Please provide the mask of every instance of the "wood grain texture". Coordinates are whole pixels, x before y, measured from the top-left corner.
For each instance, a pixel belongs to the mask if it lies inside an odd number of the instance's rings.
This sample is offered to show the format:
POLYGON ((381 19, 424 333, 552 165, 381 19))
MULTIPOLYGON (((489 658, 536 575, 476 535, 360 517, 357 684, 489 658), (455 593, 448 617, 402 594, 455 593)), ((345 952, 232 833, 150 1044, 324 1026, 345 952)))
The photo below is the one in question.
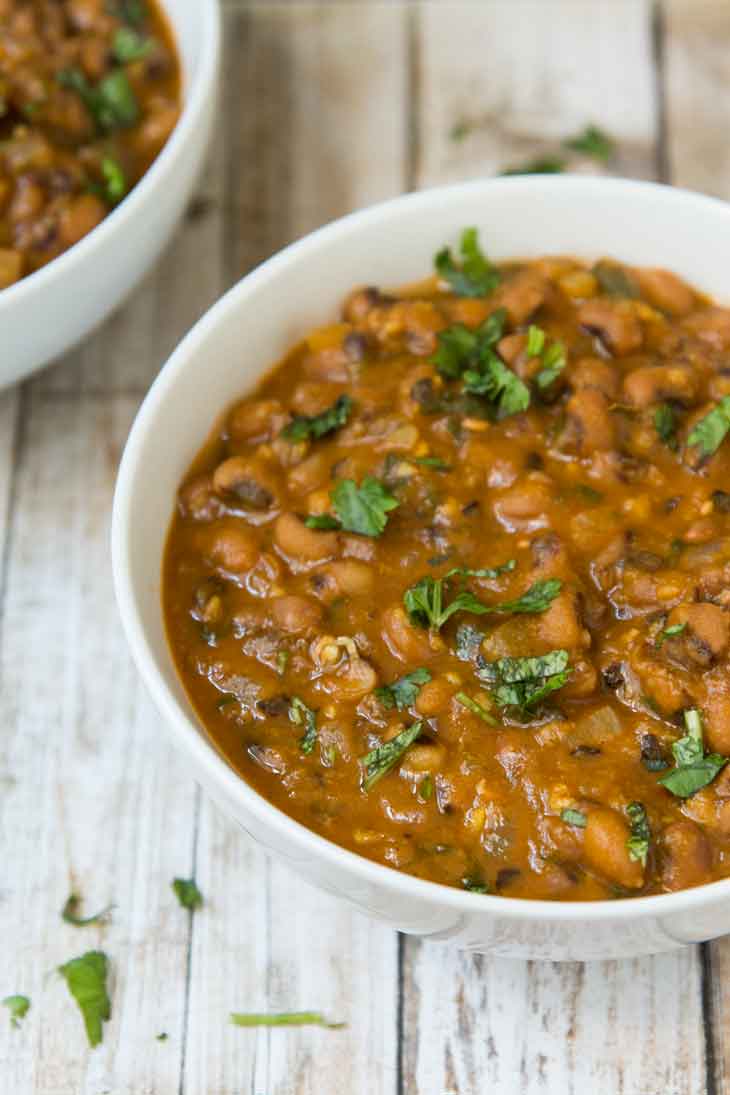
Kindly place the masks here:
MULTIPOLYGON (((519 0, 515 3, 491 3, 476 10, 472 4, 429 4, 412 8, 414 56, 415 177, 418 187, 492 174, 544 155, 562 154, 561 141, 594 122, 616 138, 617 154, 611 168, 616 174, 655 177, 655 114, 650 5, 642 0, 519 0), (620 56, 620 79, 616 74, 620 56)), ((577 168, 596 171, 595 165, 576 162, 577 168)))
MULTIPOLYGON (((674 184, 730 199, 730 45, 730 5, 706 0, 667 0, 660 10, 656 31, 660 37, 662 66, 661 78, 666 128, 668 178, 674 184)), ((706 1011, 705 1041, 708 1060, 708 1091, 722 1095, 730 1092, 730 937, 703 946, 704 991, 706 1011)))
MULTIPOLYGON (((215 897, 210 915, 195 918, 191 967, 188 1030, 183 1086, 184 1095, 310 1095, 346 1089, 349 1095, 386 1095, 397 1091, 397 941, 392 931, 365 920, 342 903, 317 892, 249 846, 238 830, 203 800, 196 854, 200 886, 215 897), (229 1011, 317 1009, 348 1024, 347 1030, 241 1030, 228 1025, 229 1011)), ((223 257, 225 281, 232 282, 273 251, 328 220, 363 205, 399 192, 404 187, 404 18, 401 8, 267 5, 244 10, 228 9, 226 26, 224 206, 227 218, 223 257), (257 111, 242 110, 239 104, 256 102, 257 111)))
POLYGON ((33 1006, 20 1032, 0 1023, 0 1073, 3 1091, 41 1095, 99 1095, 100 1090, 173 1092, 180 1069, 173 1045, 180 1042, 189 924, 169 889, 170 878, 189 869, 192 828, 192 785, 174 756, 156 740, 156 722, 129 659, 113 603, 108 552, 109 503, 120 448, 137 403, 133 400, 47 399, 32 398, 17 467, 15 515, 8 562, 0 675, 4 722, 0 750, 0 826, 4 846, 0 925, 3 953, 1 994, 23 992, 32 998, 33 1006), (102 1047, 90 1054, 79 1016, 55 970, 59 963, 99 945, 112 961, 113 1017, 102 1047), (59 911, 71 891, 79 892, 93 911, 113 900, 117 907, 109 925, 79 929, 62 924, 59 911), (154 1042, 160 1029, 170 1031, 171 1048, 154 1042))

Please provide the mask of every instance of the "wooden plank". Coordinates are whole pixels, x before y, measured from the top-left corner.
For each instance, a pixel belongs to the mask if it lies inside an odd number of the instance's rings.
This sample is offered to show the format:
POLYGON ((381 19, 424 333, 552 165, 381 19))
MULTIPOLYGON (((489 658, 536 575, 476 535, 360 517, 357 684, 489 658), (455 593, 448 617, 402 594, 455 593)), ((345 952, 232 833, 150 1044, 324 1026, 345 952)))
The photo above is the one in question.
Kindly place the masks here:
MULTIPOLYGON (((0 392, 0 574, 4 574, 5 545, 9 526, 13 478, 16 462, 20 428, 21 400, 20 388, 16 387, 4 392, 0 392)), ((3 584, 0 578, 0 591, 3 584)))
MULTIPOLYGON (((461 955, 413 940, 404 941, 404 1093, 469 1093, 483 1089, 501 1095, 547 1092, 619 1091, 631 1095, 663 1090, 678 1095, 704 1093, 705 1061, 702 1033, 702 973, 698 948, 641 961, 553 966, 461 955), (681 1046, 681 1060, 662 1052, 667 1043, 681 1046)), ((592 121, 617 138, 618 154, 612 171, 652 178, 658 169, 656 126, 659 113, 652 60, 652 12, 647 3, 558 0, 481 6, 430 5, 413 10, 412 85, 414 91, 413 176, 419 186, 494 173, 508 165, 559 151, 561 140, 592 121), (467 127, 466 137, 454 140, 455 126, 467 127)))
POLYGON ((562 1095, 583 1095, 586 1091, 640 1095, 661 1091, 675 1095, 704 1095, 706 1090, 702 1046, 702 1005, 693 950, 626 962, 549 964, 473 956, 426 943, 411 947, 406 967, 404 1023, 409 1035, 405 1043, 403 1091, 410 1094, 437 1092, 450 1095, 487 1091, 492 1095, 533 1095, 556 1092, 562 1095))
MULTIPOLYGON (((703 0, 673 0, 664 4, 658 28, 661 38, 663 66, 662 78, 669 178, 674 184, 694 189, 726 199, 730 198, 730 153, 727 136, 730 125, 730 8, 725 4, 703 0)), ((729 937, 704 946, 706 1020, 706 1039, 709 1061, 708 1089, 720 1094, 730 1092, 730 941, 729 937)))
POLYGON ((520 0, 519 4, 497 3, 476 7, 470 4, 427 5, 413 10, 418 26, 414 34, 413 81, 416 92, 415 181, 419 187, 493 174, 539 156, 561 153, 560 141, 594 122, 616 139, 618 153, 612 169, 617 174, 652 178, 655 173, 654 125, 656 108, 653 83, 650 9, 645 0, 520 0))
MULTIPOLYGON (((272 864, 204 799, 197 845, 197 876, 212 905, 194 921, 188 1029, 183 1086, 184 1095, 311 1094, 347 1089, 349 1095, 379 1095, 397 1090, 397 942, 394 932, 364 920, 343 904, 311 889, 283 866, 272 864), (347 1030, 239 1030, 227 1024, 230 1010, 293 1010, 315 1008, 349 1024, 347 1030)), ((240 10, 228 8, 226 29, 227 61, 224 76, 225 157, 223 202, 226 214, 225 279, 229 283, 284 244, 333 217, 402 190, 404 178, 404 21, 402 9, 384 6, 266 5, 240 10)))
POLYGON ((0 1072, 3 1090, 31 1095, 96 1095, 105 1090, 177 1092, 189 923, 170 891, 170 878, 190 871, 193 785, 170 750, 158 742, 157 723, 128 656, 113 601, 108 550, 108 514, 118 455, 137 401, 35 396, 31 401, 18 468, 0 660, 3 732, 0 747, 0 828, 3 838, 0 926, 3 949, 1 996, 17 991, 32 997, 32 1008, 20 1032, 0 1022, 0 1072), (101 1048, 89 1053, 79 1014, 54 970, 58 964, 93 947, 103 947, 112 962, 113 1016, 101 1048), (111 900, 117 905, 109 925, 79 929, 62 924, 59 912, 69 892, 77 890, 93 912, 111 900), (168 1030, 171 1041, 157 1044, 154 1036, 168 1030))

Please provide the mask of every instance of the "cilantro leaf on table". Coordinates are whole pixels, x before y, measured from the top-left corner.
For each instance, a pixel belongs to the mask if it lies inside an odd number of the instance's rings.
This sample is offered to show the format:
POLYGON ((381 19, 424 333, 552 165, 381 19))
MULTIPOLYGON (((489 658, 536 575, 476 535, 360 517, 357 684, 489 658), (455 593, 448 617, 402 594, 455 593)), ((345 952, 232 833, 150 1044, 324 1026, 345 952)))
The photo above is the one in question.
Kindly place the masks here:
POLYGON ((702 718, 699 709, 689 709, 684 714, 686 734, 672 745, 672 751, 675 761, 675 767, 657 781, 678 798, 686 798, 711 783, 727 762, 727 758, 717 754, 705 754, 704 747, 702 718))
POLYGON ((482 659, 477 660, 476 675, 488 685, 495 701, 501 707, 514 707, 524 712, 529 711, 550 694, 564 686, 570 675, 568 650, 558 649, 544 655, 512 658, 504 657, 492 662, 487 662, 482 659))
POLYGON ((422 685, 431 681, 432 675, 428 669, 420 667, 387 685, 375 689, 375 695, 385 707, 390 709, 394 707, 400 711, 414 704, 422 685))
POLYGON ((230 1020, 233 1025, 240 1027, 259 1027, 300 1026, 312 1025, 330 1029, 342 1029, 347 1026, 344 1022, 329 1022, 322 1013, 311 1011, 303 1011, 299 1012, 263 1013, 230 1013, 230 1020))
POLYGON ((20 1027, 21 1022, 27 1014, 31 1005, 31 1000, 26 996, 19 994, 13 994, 4 998, 0 1003, 9 1010, 11 1025, 16 1028, 20 1027))
POLYGON ((113 907, 112 905, 107 906, 95 914, 88 917, 82 917, 78 915, 78 910, 81 904, 81 897, 75 893, 71 893, 64 905, 61 911, 61 917, 65 922, 78 927, 88 926, 102 922, 107 919, 113 907))
POLYGON ((422 721, 417 721, 402 731, 395 737, 372 750, 362 758, 363 780, 362 786, 365 791, 370 791, 374 785, 394 767, 410 746, 420 735, 423 725, 422 721))
POLYGON ((109 1020, 111 1015, 111 1004, 107 988, 108 958, 102 951, 90 951, 61 965, 58 969, 81 1012, 89 1043, 92 1048, 101 1043, 103 1036, 103 1023, 109 1020))
POLYGON ((202 906, 204 901, 203 896, 194 879, 189 879, 175 878, 171 884, 173 890, 179 902, 182 907, 192 911, 202 906))
POLYGON ((299 441, 307 439, 318 439, 342 427, 348 421, 354 404, 350 396, 343 394, 338 397, 334 404, 319 414, 311 416, 303 415, 296 416, 291 423, 282 429, 281 435, 284 439, 292 441, 299 441))
POLYGON ((462 232, 460 243, 461 265, 456 262, 449 247, 444 248, 435 255, 434 264, 438 276, 449 284, 450 288, 459 296, 480 297, 491 293, 500 282, 500 273, 490 262, 479 246, 477 228, 469 227, 462 232))
POLYGON ((593 124, 588 124, 583 131, 565 140, 563 144, 568 149, 579 152, 595 160, 602 162, 608 161, 615 152, 615 142, 611 137, 598 127, 593 124))

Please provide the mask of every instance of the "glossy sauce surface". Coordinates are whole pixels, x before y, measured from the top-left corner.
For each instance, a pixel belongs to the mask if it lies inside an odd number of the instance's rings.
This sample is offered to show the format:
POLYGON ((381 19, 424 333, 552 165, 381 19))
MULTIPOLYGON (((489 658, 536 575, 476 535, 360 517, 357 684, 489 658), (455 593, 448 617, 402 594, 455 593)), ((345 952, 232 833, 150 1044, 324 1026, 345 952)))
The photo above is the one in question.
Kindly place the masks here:
POLYGON ((438 882, 517 897, 586 900, 680 889, 730 874, 730 688, 727 675, 730 611, 730 312, 709 303, 670 272, 556 258, 493 267, 470 263, 441 257, 439 275, 399 294, 357 289, 345 299, 341 321, 309 334, 252 394, 229 410, 182 485, 164 559, 164 606, 170 645, 185 687, 211 738, 237 771, 275 805, 326 837, 386 865, 438 882))
POLYGON ((180 113, 180 70, 168 22, 152 0, 0 0, 0 289, 5 288, 57 257, 99 224, 147 170, 171 134, 180 113))

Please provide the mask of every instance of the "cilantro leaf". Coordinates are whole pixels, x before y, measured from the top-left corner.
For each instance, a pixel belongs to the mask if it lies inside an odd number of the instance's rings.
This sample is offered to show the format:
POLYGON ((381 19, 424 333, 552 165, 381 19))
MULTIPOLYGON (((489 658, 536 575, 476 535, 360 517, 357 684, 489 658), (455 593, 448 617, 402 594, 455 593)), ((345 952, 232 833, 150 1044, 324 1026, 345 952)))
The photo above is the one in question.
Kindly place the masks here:
POLYGON ((554 578, 534 582, 525 593, 515 600, 493 605, 488 609, 492 612, 502 614, 535 614, 544 612, 558 595, 562 587, 562 581, 554 578))
POLYGON ((489 885, 480 878, 470 876, 462 878, 462 885, 464 889, 470 892, 480 894, 488 894, 490 891, 489 885))
POLYGON ((30 999, 25 995, 14 994, 6 997, 0 1001, 4 1007, 8 1008, 10 1015, 10 1020, 13 1027, 18 1028, 22 1020, 27 1014, 31 1005, 30 999))
POLYGON ((343 1029, 347 1024, 340 1022, 329 1022, 321 1012, 303 1011, 301 1012, 265 1013, 230 1013, 230 1020, 233 1025, 240 1027, 254 1027, 301 1026, 312 1025, 332 1029, 343 1029))
POLYGON ((494 579, 505 573, 513 571, 516 566, 516 559, 512 559, 493 568, 472 568, 456 567, 451 569, 444 577, 447 579, 457 575, 465 577, 473 577, 487 579, 494 579))
POLYGON ((460 242, 461 266, 454 261, 450 248, 445 247, 435 256, 434 265, 437 273, 442 280, 446 281, 457 295, 469 297, 480 297, 491 293, 500 282, 500 272, 492 265, 479 246, 477 229, 472 227, 463 230, 460 242))
POLYGON ((134 92, 125 72, 122 68, 114 69, 96 85, 91 85, 80 68, 72 67, 58 71, 56 78, 60 85, 77 93, 100 131, 109 132, 136 124, 139 116, 139 107, 134 92))
POLYGON ((499 725, 486 708, 462 691, 455 693, 455 699, 464 707, 476 715, 486 723, 492 726, 499 725))
POLYGON ((530 393, 526 385, 493 351, 479 361, 478 368, 467 370, 464 374, 464 392, 483 396, 496 407, 498 419, 526 411, 530 403, 530 393))
POLYGON ((646 866, 647 859, 651 837, 651 832, 645 808, 640 802, 632 802, 625 808, 630 821, 631 829, 626 844, 630 859, 641 862, 642 866, 646 866))
POLYGON ((152 39, 141 34, 131 26, 119 27, 115 34, 112 43, 112 52, 115 59, 122 64, 133 62, 144 58, 149 54, 154 44, 152 39))
POLYGON ((463 661, 473 661, 479 653, 481 643, 484 638, 484 633, 472 625, 464 623, 459 625, 456 631, 456 654, 459 659, 463 661))
POLYGON ((692 446, 697 446, 704 457, 709 457, 717 450, 730 430, 730 396, 724 396, 714 408, 695 424, 687 439, 687 445, 692 446))
POLYGON ((535 325, 531 325, 528 329, 528 337, 526 349, 528 357, 541 359, 541 367, 535 377, 535 381, 541 390, 547 389, 565 368, 567 363, 564 344, 558 339, 548 346, 546 333, 543 329, 535 325))
POLYGON ((346 394, 341 394, 333 405, 318 415, 310 416, 304 415, 296 416, 281 432, 281 438, 292 441, 299 441, 307 439, 318 439, 342 427, 349 419, 353 406, 353 400, 346 394))
POLYGON ((310 515, 305 518, 304 524, 309 528, 323 530, 338 530, 342 527, 340 521, 328 514, 321 514, 317 515, 310 515))
POLYGON ((604 260, 600 260, 591 268, 601 290, 608 295, 619 298, 636 299, 639 295, 639 290, 629 273, 618 264, 604 260))
POLYGON ((593 124, 589 124, 582 132, 570 138, 566 139, 563 143, 566 148, 582 153, 587 156, 598 161, 607 162, 615 152, 615 142, 609 135, 593 124))
POLYGON ((171 884, 173 890, 179 902, 182 907, 192 911, 202 906, 204 901, 203 896, 194 879, 189 879, 175 878, 171 884))
POLYGON ((556 174, 564 172, 567 165, 565 159, 555 156, 544 156, 530 160, 520 165, 513 165, 498 172, 503 177, 523 175, 546 174, 556 174))
POLYGON ((372 750, 362 758, 361 763, 364 775, 362 786, 365 791, 370 791, 375 784, 395 766, 406 751, 420 735, 423 725, 422 721, 417 721, 402 731, 395 737, 372 750))
POLYGON ((80 1010, 82 1015, 89 1043, 92 1048, 101 1043, 103 1035, 103 1023, 109 1020, 111 1015, 111 1004, 107 989, 108 958, 102 951, 89 951, 81 956, 71 960, 60 966, 59 970, 80 1010))
MULTIPOLYGON (((456 576, 471 577, 494 578, 511 569, 516 565, 513 559, 497 568, 475 569, 457 567, 450 570, 440 580, 426 575, 405 591, 403 601, 412 622, 438 632, 456 611, 468 611, 480 615, 492 612, 509 611, 509 608, 488 605, 479 600, 470 590, 462 589, 446 603, 445 599, 448 594, 450 581, 456 576)), ((515 611, 532 611, 528 608, 515 611)))
POLYGON ((439 457, 431 456, 426 456, 422 457, 412 457, 413 462, 419 465, 432 468, 436 471, 445 472, 452 470, 450 465, 439 457))
POLYGON ((504 657, 490 663, 478 657, 476 675, 488 684, 496 703, 501 707, 515 707, 523 711, 528 711, 533 708, 549 694, 564 686, 570 675, 568 650, 559 649, 545 655, 514 658, 504 657))
POLYGON ((671 449, 676 450, 678 446, 676 435, 677 425, 677 419, 676 414, 673 408, 667 404, 660 404, 655 410, 653 417, 653 423, 657 434, 662 442, 671 449))
POLYGON ((375 689, 375 695, 385 707, 390 709, 395 707, 400 711, 414 704, 422 685, 431 681, 432 676, 429 670, 421 667, 387 685, 375 689))
POLYGON ((685 712, 685 725, 687 733, 672 745, 672 750, 675 760, 675 768, 657 781, 677 797, 686 798, 710 783, 727 763, 728 759, 717 754, 704 754, 702 717, 698 709, 691 709, 685 712))
POLYGON ((380 481, 371 476, 366 476, 359 487, 352 479, 340 480, 331 493, 333 505, 343 528, 348 531, 374 537, 379 536, 385 529, 388 520, 387 513, 398 507, 399 502, 380 481))
POLYGON ((297 726, 303 727, 304 731, 299 743, 301 751, 306 755, 311 754, 317 741, 318 735, 316 723, 316 712, 307 706, 300 698, 296 696, 292 698, 288 713, 289 720, 297 726))
POLYGON ((79 927, 95 924, 103 921, 107 918, 113 907, 111 904, 92 916, 83 918, 78 915, 78 910, 81 903, 81 898, 76 893, 71 893, 65 903, 61 912, 61 916, 64 921, 72 925, 79 927))
POLYGON ((658 634, 655 645, 659 649, 667 639, 675 637, 683 633, 687 626, 686 622, 680 624, 676 624, 664 629, 658 634))
POLYGON ((581 828, 585 828, 587 824, 587 819, 584 813, 575 808, 569 807, 562 810, 560 816, 562 820, 568 824, 581 828))
POLYGON ((438 333, 438 348, 435 354, 430 358, 430 362, 436 365, 441 375, 451 379, 458 379, 469 367, 477 367, 479 363, 498 342, 502 337, 507 316, 506 310, 500 308, 491 313, 479 327, 473 330, 461 324, 455 324, 438 333))
POLYGON ((109 204, 113 205, 118 203, 125 195, 127 191, 127 184, 123 170, 117 160, 109 156, 104 156, 101 162, 101 171, 104 182, 103 187, 103 195, 109 204))

